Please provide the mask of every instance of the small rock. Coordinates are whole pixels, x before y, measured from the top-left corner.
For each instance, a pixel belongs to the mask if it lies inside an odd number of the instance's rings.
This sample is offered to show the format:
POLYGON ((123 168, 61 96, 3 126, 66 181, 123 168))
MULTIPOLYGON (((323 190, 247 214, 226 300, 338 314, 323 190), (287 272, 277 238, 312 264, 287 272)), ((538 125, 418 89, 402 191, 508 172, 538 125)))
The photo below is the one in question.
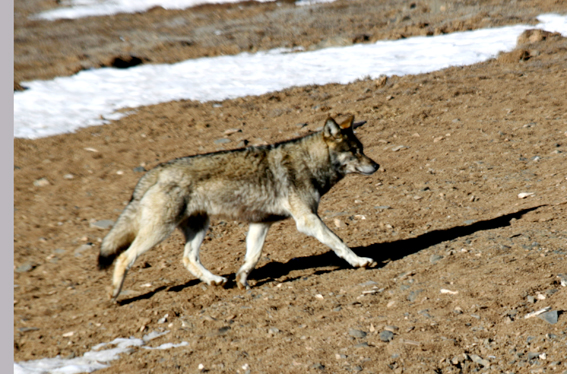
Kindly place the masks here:
POLYGON ((469 220, 464 221, 464 223, 465 225, 469 225, 474 223, 477 221, 473 219, 469 220))
POLYGON ((389 342, 393 339, 394 335, 393 332, 387 330, 383 330, 379 335, 380 340, 384 342, 389 342))
POLYGON ((567 287, 567 274, 558 274, 557 276, 560 280, 560 282, 561 286, 566 287, 567 287))
POLYGON ((217 139, 213 142, 216 144, 225 144, 231 142, 231 140, 227 138, 219 138, 221 139, 217 139))
POLYGON ((488 360, 484 359, 483 360, 480 356, 473 354, 471 354, 470 357, 472 361, 483 366, 484 367, 488 367, 490 366, 490 362, 488 360))
POLYGON ((145 167, 141 166, 139 166, 134 168, 133 167, 133 171, 137 173, 141 172, 145 172, 146 171, 145 167))
POLYGON ((70 174, 66 174, 62 177, 65 179, 69 180, 74 179, 74 175, 69 173, 70 174))
POLYGON ((107 229, 111 228, 114 224, 114 221, 110 220, 100 220, 90 224, 91 227, 102 229, 107 229))
POLYGON ((518 198, 522 199, 535 195, 535 193, 529 192, 523 192, 518 194, 518 198))
POLYGON ((41 187, 47 186, 51 184, 47 179, 48 178, 41 178, 33 182, 34 186, 41 187))
POLYGON ((242 132, 242 130, 237 128, 230 128, 232 129, 228 129, 224 131, 224 135, 231 135, 235 133, 242 132))
POLYGON ((439 261, 445 257, 441 255, 439 255, 433 254, 435 255, 431 255, 430 259, 430 263, 433 264, 435 264, 439 261))
POLYGON ((369 346, 367 342, 363 342, 358 344, 357 344, 353 347, 356 348, 368 348, 369 346))
POLYGON ((336 218, 334 220, 334 224, 336 228, 341 228, 345 227, 344 221, 343 223, 340 219, 336 218))
POLYGON ((22 327, 18 329, 21 332, 26 332, 37 331, 40 329, 36 327, 22 327))
POLYGON ((350 329, 348 334, 356 338, 365 338, 367 335, 367 333, 363 331, 355 329, 350 329))
POLYGON ((271 335, 274 335, 280 332, 280 330, 279 329, 275 327, 272 327, 268 329, 268 333, 271 335))
POLYGON ((538 319, 539 318, 551 324, 556 324, 558 321, 558 312, 556 311, 551 311, 538 315, 538 319))
POLYGON ((27 262, 17 267, 15 270, 18 273, 22 273, 30 271, 36 267, 38 265, 32 262, 27 262))
POLYGON ((533 296, 529 295, 528 297, 527 295, 527 300, 528 302, 533 304, 534 303, 536 302, 536 298, 533 296))
POLYGON ((400 329, 396 326, 392 325, 388 325, 384 327, 384 330, 389 331, 393 333, 394 333, 398 330, 400 329))
POLYGON ((411 302, 417 301, 416 300, 417 298, 420 293, 424 291, 421 289, 419 290, 411 291, 407 297, 407 300, 411 302))
POLYGON ((159 319, 158 322, 159 324, 163 324, 163 323, 167 322, 168 316, 170 315, 166 314, 165 315, 165 316, 159 319))
POLYGON ((400 146, 393 147, 391 150, 394 152, 396 152, 403 149, 407 148, 409 147, 402 145, 398 145, 400 146))
POLYGON ((312 365, 311 366, 312 369, 323 370, 325 369, 325 366, 320 363, 316 363, 312 365))
POLYGON ((359 286, 366 287, 374 285, 377 285, 377 282, 373 281, 369 281, 359 284, 359 286))
POLYGON ((462 354, 456 356, 450 361, 454 364, 452 365, 458 365, 458 364, 468 360, 468 357, 466 353, 462 353, 462 354))

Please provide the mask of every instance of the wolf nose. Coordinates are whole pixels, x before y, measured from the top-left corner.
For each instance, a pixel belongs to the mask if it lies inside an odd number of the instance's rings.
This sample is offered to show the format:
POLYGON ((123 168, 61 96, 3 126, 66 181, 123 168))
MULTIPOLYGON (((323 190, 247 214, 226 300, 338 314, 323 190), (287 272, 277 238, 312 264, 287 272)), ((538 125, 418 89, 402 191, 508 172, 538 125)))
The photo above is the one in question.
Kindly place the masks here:
POLYGON ((374 162, 373 161, 372 165, 374 169, 374 171, 377 171, 379 168, 380 167, 379 164, 378 164, 374 162))

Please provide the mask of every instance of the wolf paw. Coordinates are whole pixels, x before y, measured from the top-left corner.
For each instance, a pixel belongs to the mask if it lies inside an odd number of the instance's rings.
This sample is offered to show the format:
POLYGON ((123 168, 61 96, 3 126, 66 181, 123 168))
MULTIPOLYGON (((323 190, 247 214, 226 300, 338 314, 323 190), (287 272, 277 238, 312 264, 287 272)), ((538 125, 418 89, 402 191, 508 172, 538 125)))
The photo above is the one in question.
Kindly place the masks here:
POLYGON ((226 284, 227 280, 226 278, 222 277, 215 277, 215 278, 208 281, 206 282, 211 286, 223 286, 226 284))
POLYGON ((236 276, 236 283, 239 289, 246 289, 246 290, 250 289, 250 286, 247 281, 247 274, 243 273, 238 273, 236 276))
POLYGON ((361 257, 355 261, 351 264, 355 267, 358 267, 371 268, 376 266, 377 264, 372 258, 362 257, 361 257))

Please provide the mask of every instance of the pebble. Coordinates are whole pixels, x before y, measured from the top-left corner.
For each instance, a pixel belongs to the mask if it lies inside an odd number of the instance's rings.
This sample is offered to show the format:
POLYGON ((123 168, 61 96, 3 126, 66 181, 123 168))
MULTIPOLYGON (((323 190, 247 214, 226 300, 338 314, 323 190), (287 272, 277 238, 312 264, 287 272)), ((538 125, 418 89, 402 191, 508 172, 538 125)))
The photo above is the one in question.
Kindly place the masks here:
POLYGON ((367 342, 363 342, 358 344, 357 344, 353 347, 356 348, 368 348, 369 346, 367 342))
POLYGON ((349 335, 350 335, 357 338, 365 338, 367 335, 367 333, 363 331, 355 329, 350 329, 349 331, 349 335))
POLYGON ((384 330, 389 331, 393 333, 394 333, 398 330, 400 329, 396 326, 392 325, 388 325, 384 327, 384 330))
POLYGON ((231 140, 227 138, 219 138, 221 139, 217 139, 213 142, 216 144, 225 144, 231 142, 231 140))
POLYGON ((396 146, 391 149, 394 152, 396 152, 403 149, 407 148, 409 147, 402 145, 398 145, 400 146, 396 146))
POLYGON ((22 327, 18 329, 21 332, 26 332, 37 331, 40 329, 36 327, 22 327))
POLYGON ((551 311, 538 315, 538 319, 539 318, 551 324, 556 324, 558 321, 558 312, 556 311, 551 311))
POLYGON ((42 187, 47 186, 51 184, 47 179, 48 178, 41 178, 33 182, 33 185, 38 187, 42 187))
POLYGON ((535 193, 529 192, 523 192, 518 194, 518 198, 522 199, 535 195, 535 193))
POLYGON ((435 264, 439 261, 445 257, 441 255, 439 255, 433 254, 435 255, 431 255, 430 259, 430 263, 433 264, 435 264))
POLYGON ((358 285, 364 287, 375 285, 379 284, 378 283, 374 281, 369 281, 365 282, 358 285))
POLYGON ((36 267, 38 265, 32 262, 27 262, 17 267, 15 270, 18 273, 22 273, 30 271, 36 267))
POLYGON ((242 130, 237 128, 230 128, 232 129, 228 129, 224 131, 224 135, 230 135, 235 133, 242 132, 242 130))
POLYGON ((133 171, 137 173, 141 172, 145 172, 146 171, 145 167, 141 166, 139 166, 134 168, 133 167, 133 171))
POLYGON ((165 316, 159 319, 158 322, 159 324, 163 324, 163 323, 167 322, 167 318, 170 316, 167 314, 165 314, 165 316))
POLYGON ((341 228, 345 227, 345 225, 340 219, 336 218, 334 220, 334 224, 336 228, 341 228))
POLYGON ((65 179, 69 180, 74 179, 74 175, 69 173, 70 174, 66 174, 62 177, 65 179))
POLYGON ((477 221, 473 219, 469 220, 464 221, 464 223, 465 225, 469 225, 474 223, 477 221))
POLYGON ((114 224, 114 221, 112 220, 100 220, 90 224, 91 227, 102 229, 107 229, 111 228, 114 224))
POLYGON ((483 359, 479 356, 474 354, 471 354, 470 357, 472 361, 483 366, 484 367, 489 367, 490 365, 489 361, 485 359, 483 359))
POLYGON ((379 335, 380 340, 384 342, 389 342, 393 339, 394 335, 393 332, 387 330, 383 330, 379 335))
POLYGON ((561 286, 566 287, 567 287, 567 274, 558 274, 557 276, 560 280, 561 286))

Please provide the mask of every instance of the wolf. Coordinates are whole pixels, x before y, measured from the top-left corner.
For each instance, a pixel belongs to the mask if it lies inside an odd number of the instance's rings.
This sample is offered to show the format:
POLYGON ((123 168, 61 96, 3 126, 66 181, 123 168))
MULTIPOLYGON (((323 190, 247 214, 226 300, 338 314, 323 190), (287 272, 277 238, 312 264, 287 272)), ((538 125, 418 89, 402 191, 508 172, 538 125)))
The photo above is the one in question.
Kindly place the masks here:
POLYGON ((354 116, 350 115, 339 124, 329 116, 320 131, 295 139, 265 146, 251 146, 239 149, 178 158, 159 165, 147 172, 137 183, 130 201, 111 230, 102 241, 98 262, 99 269, 107 269, 116 259, 109 298, 116 300, 121 291, 126 274, 137 258, 165 239, 179 226, 186 240, 182 262, 193 275, 209 285, 224 285, 228 279, 213 274, 201 264, 199 250, 208 228, 211 216, 249 223, 244 263, 235 275, 238 288, 249 288, 247 278, 258 262, 267 233, 272 223, 292 217, 299 231, 317 239, 354 267, 372 267, 376 265, 373 259, 356 255, 341 239, 326 226, 317 213, 320 198, 349 173, 372 175, 380 166, 363 153, 363 146, 354 133, 354 128, 364 123, 354 123, 354 116))

